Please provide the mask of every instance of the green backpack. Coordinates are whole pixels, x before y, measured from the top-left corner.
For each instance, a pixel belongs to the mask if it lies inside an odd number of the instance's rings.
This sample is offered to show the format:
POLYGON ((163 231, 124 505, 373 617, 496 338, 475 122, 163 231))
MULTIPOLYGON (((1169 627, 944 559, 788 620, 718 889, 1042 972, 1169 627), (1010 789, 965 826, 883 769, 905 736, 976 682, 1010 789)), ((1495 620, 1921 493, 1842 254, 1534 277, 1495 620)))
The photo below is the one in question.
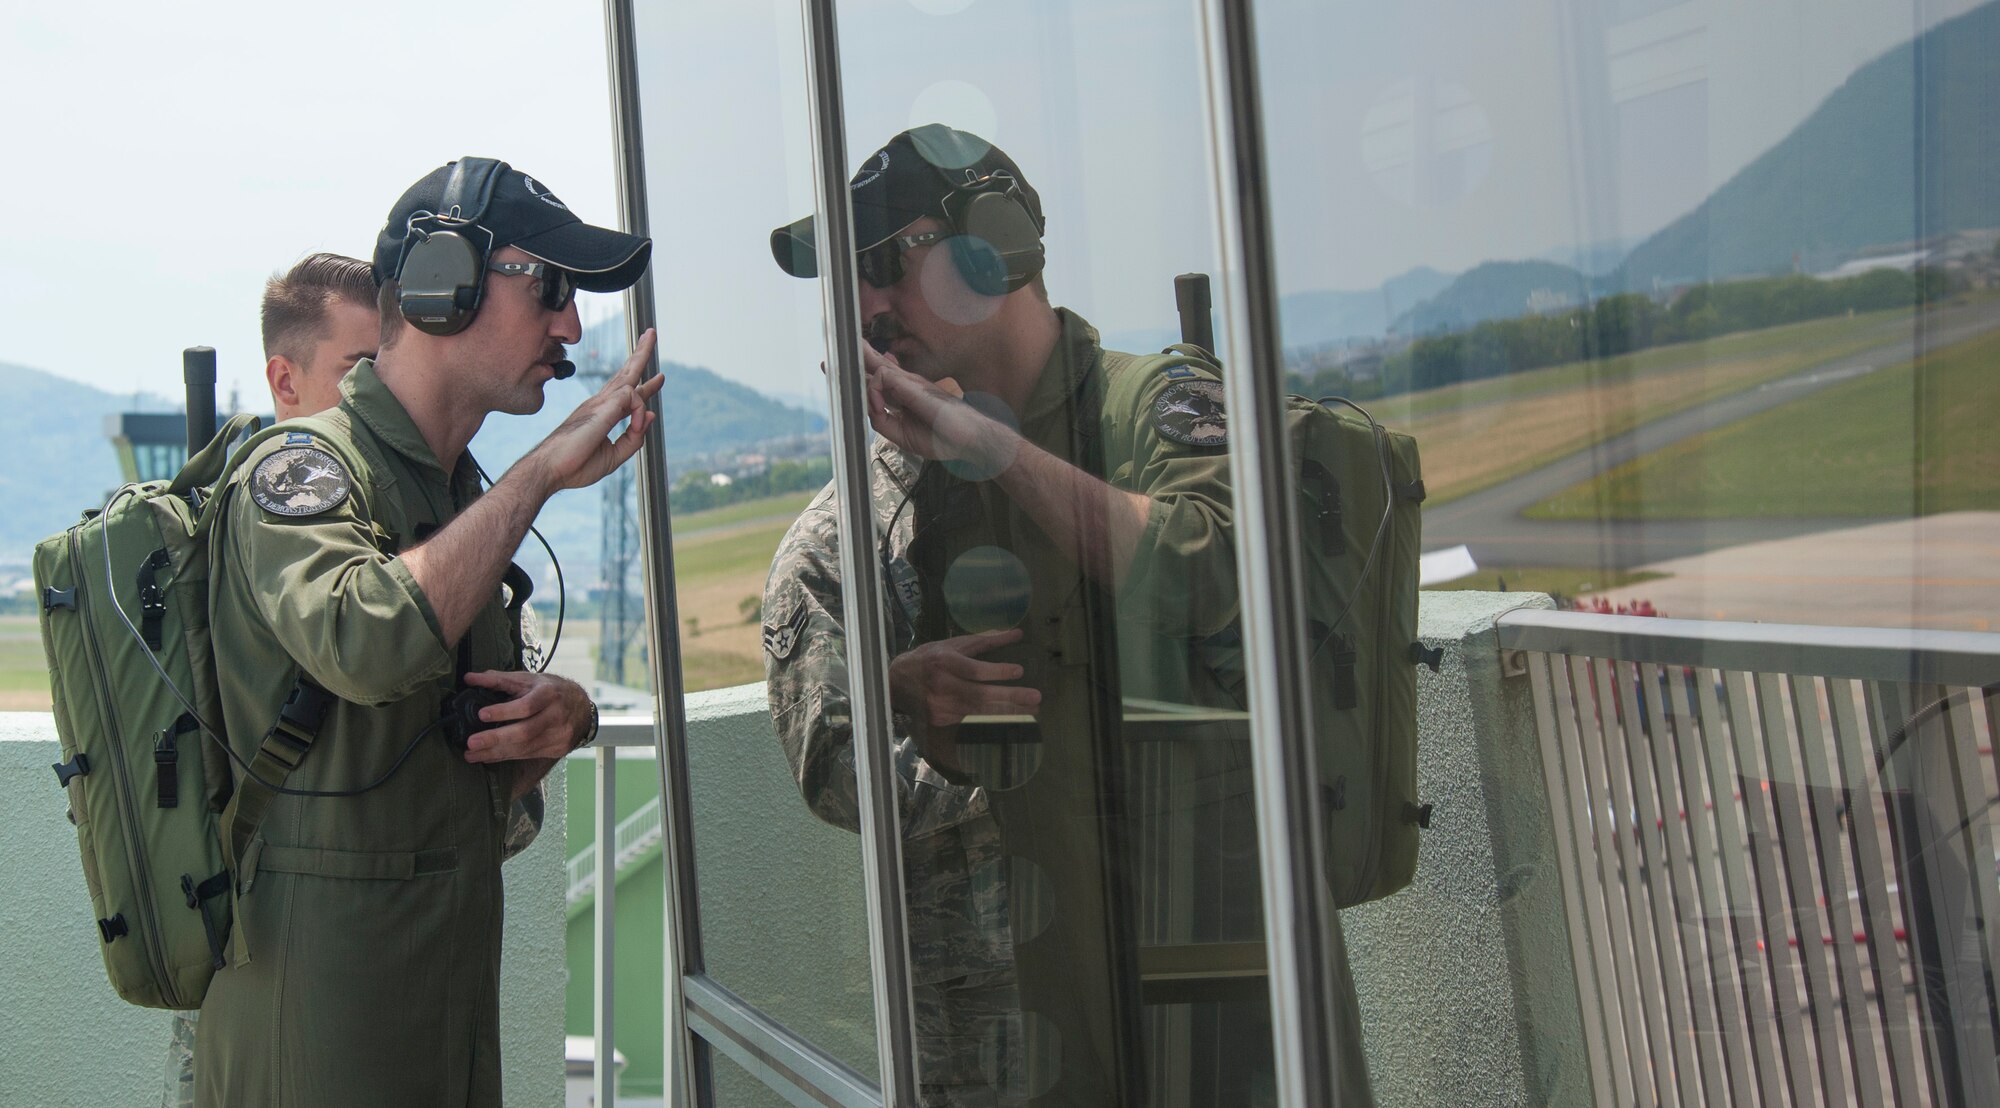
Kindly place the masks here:
POLYGON ((255 416, 237 415, 172 479, 126 484, 74 526, 37 544, 33 565, 62 761, 53 768, 67 796, 108 977, 121 998, 140 1006, 175 1009, 199 1008, 212 974, 226 964, 233 894, 224 825, 246 842, 285 777, 308 751, 332 697, 302 681, 248 767, 257 775, 233 790, 208 622, 209 543, 218 514, 208 496, 259 443, 302 420, 257 431, 232 455, 228 444, 256 427, 255 416))
MULTIPOLYGON (((1288 399, 1286 424, 1295 465, 1308 617, 1314 721, 1322 792, 1329 887, 1338 908, 1386 897, 1410 884, 1416 869, 1419 830, 1429 826, 1430 806, 1418 803, 1416 784, 1416 662, 1438 663, 1416 639, 1420 509, 1424 494, 1417 444, 1409 435, 1387 430, 1342 399, 1328 405, 1295 396, 1288 399)), ((1140 411, 1141 394, 1178 366, 1220 373, 1219 365, 1198 345, 1178 344, 1157 355, 1141 358, 1107 352, 1106 412, 1140 411)), ((1240 644, 1225 636, 1202 652, 1218 683, 1243 704, 1246 680, 1240 644)), ((1107 426, 1107 437, 1125 433, 1107 426)))

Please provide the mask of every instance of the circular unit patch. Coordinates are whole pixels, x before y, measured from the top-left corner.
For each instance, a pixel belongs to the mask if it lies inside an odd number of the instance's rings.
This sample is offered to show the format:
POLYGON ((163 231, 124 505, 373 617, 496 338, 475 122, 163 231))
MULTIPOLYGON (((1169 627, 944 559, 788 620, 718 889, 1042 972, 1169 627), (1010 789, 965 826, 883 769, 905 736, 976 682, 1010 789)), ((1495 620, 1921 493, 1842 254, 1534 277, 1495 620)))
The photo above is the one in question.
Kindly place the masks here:
POLYGON ((252 473, 249 484, 252 497, 259 506, 272 513, 289 517, 304 517, 323 513, 341 504, 351 492, 352 479, 339 460, 327 451, 315 447, 293 446, 278 450, 261 461, 252 473))
POLYGON ((1162 392, 1152 406, 1153 420, 1159 433, 1176 442, 1199 447, 1221 447, 1227 445, 1227 422, 1221 382, 1206 379, 1177 381, 1162 392))

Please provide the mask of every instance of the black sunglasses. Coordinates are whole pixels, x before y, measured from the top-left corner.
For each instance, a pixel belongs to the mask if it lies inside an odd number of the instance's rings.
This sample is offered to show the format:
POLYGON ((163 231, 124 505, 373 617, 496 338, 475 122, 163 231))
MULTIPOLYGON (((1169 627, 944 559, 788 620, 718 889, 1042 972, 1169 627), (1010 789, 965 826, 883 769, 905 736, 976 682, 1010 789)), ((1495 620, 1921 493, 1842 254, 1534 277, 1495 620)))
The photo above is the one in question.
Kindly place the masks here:
POLYGON ((857 269, 860 279, 876 289, 886 289, 896 284, 904 275, 903 253, 907 250, 934 244, 952 236, 949 231, 934 231, 908 235, 896 236, 856 255, 857 269))
POLYGON ((546 263, 497 262, 488 264, 487 270, 505 275, 526 275, 537 279, 536 293, 540 303, 545 309, 553 312, 565 309, 572 301, 577 290, 575 275, 566 269, 546 263))

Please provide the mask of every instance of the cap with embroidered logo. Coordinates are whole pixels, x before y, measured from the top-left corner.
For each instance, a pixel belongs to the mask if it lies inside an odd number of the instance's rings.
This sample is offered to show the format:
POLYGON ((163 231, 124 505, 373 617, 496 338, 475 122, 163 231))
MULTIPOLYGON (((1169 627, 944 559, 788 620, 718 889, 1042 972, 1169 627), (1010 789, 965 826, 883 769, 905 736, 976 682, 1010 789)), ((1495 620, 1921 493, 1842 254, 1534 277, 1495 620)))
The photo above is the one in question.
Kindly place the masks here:
MULTIPOLYGON (((1039 231, 1046 226, 1038 196, 1008 154, 978 136, 938 124, 929 124, 899 133, 867 159, 850 180, 856 252, 865 251, 885 241, 917 219, 929 216, 948 220, 944 200, 965 187, 995 176, 1009 177, 1018 187, 1018 196, 1039 231)), ((809 278, 817 275, 814 217, 808 216, 771 232, 771 245, 776 263, 790 275, 809 278)))
MULTIPOLYGON (((650 259, 651 239, 584 223, 539 180, 500 162, 484 210, 477 213, 472 223, 491 235, 490 249, 512 245, 535 258, 574 273, 579 288, 594 292, 616 292, 636 283, 650 259)), ((411 219, 439 213, 455 161, 432 171, 406 191, 391 210, 378 237, 373 258, 373 275, 377 285, 400 276, 411 219)))

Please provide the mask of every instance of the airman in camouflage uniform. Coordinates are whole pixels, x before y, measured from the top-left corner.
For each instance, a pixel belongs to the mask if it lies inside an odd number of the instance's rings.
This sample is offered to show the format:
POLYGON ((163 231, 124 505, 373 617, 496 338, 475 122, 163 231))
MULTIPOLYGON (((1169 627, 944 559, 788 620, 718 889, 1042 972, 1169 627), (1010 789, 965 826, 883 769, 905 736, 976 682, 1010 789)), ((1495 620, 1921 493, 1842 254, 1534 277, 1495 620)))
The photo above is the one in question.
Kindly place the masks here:
MULTIPOLYGON (((1002 854, 983 788, 953 783, 921 755, 908 733, 909 719, 899 713, 894 753, 924 1105, 940 1108, 978 1108, 994 1104, 1020 1031, 1002 854)), ((773 722, 806 802, 820 820, 858 831, 859 815, 840 588, 836 489, 829 483, 796 519, 777 549, 763 603, 767 682, 773 722)), ((915 459, 880 441, 872 456, 873 503, 894 597, 887 615, 892 647, 910 646, 917 592, 901 551, 910 538, 910 515, 899 510, 917 473, 915 459)))

